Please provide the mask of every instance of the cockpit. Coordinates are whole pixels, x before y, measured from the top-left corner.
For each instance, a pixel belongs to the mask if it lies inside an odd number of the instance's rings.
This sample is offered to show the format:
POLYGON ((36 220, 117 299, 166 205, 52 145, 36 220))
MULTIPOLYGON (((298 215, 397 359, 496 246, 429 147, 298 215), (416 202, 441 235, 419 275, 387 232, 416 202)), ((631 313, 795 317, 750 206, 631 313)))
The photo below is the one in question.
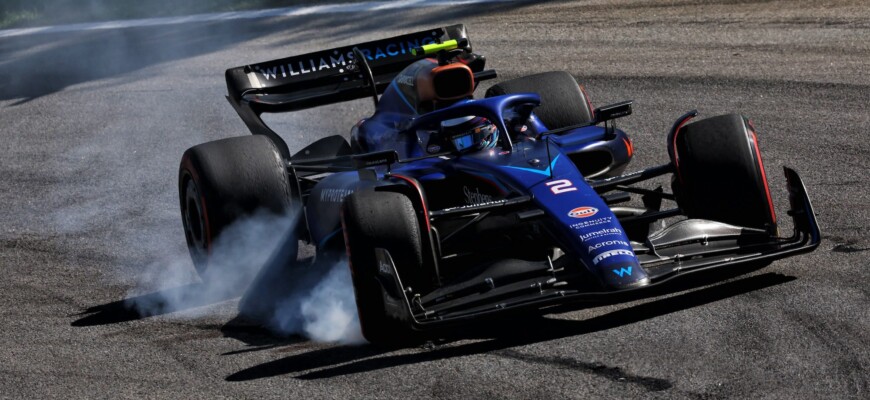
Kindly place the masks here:
POLYGON ((399 119, 408 120, 471 99, 477 85, 473 72, 484 70, 485 58, 475 53, 460 51, 443 53, 437 58, 427 58, 416 61, 401 71, 383 93, 376 112, 372 117, 360 123, 352 132, 352 136, 361 152, 373 148, 381 148, 390 141, 394 141, 394 147, 399 153, 401 158, 417 157, 445 152, 467 152, 495 147, 499 137, 498 127, 487 118, 471 115, 444 120, 437 126, 432 126, 412 132, 402 132, 402 127, 390 122, 399 119))

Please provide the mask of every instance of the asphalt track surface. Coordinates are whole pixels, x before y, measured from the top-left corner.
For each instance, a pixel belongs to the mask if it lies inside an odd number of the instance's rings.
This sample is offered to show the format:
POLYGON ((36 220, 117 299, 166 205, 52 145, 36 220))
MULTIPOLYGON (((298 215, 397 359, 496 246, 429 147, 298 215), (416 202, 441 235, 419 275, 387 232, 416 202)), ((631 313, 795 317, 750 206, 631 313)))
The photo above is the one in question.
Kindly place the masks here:
MULTIPOLYGON (((870 8, 863 1, 602 1, 518 3, 207 23, 18 37, 0 40, 0 392, 3 398, 106 397, 237 398, 248 397, 339 398, 867 398, 870 388, 870 302, 868 296, 870 108, 870 8), (664 137, 674 118, 695 107, 705 116, 737 111, 754 118, 779 215, 787 220, 782 164, 792 166, 804 176, 825 237, 815 253, 775 262, 766 268, 728 280, 634 303, 512 320, 462 330, 454 337, 428 346, 391 351, 278 337, 234 320, 237 301, 218 299, 197 309, 196 316, 183 316, 184 309, 145 318, 124 308, 122 300, 141 294, 190 290, 198 285, 189 261, 166 266, 185 276, 180 287, 142 287, 160 254, 184 252, 175 188, 177 163, 185 148, 204 141, 245 134, 245 128, 224 99, 223 72, 227 67, 458 22, 466 23, 476 48, 505 79, 546 70, 567 70, 585 84, 596 105, 634 98, 635 114, 619 122, 637 146, 634 167, 652 166, 666 159, 664 137)), ((364 100, 302 112, 276 122, 293 149, 329 134, 343 133, 372 106, 364 100)))

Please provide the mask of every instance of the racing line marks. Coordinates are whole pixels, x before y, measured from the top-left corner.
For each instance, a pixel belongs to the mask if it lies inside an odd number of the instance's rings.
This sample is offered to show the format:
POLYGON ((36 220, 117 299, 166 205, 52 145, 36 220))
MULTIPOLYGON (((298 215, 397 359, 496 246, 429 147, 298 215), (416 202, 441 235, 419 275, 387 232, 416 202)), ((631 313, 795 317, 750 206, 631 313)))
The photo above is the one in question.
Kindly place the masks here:
POLYGON ((557 367, 567 368, 579 370, 586 373, 600 376, 612 381, 630 383, 644 387, 647 391, 661 391, 669 389, 673 387, 673 383, 667 380, 658 378, 640 376, 629 374, 623 371, 618 367, 611 367, 601 363, 580 361, 569 357, 547 357, 528 354, 513 350, 503 350, 492 353, 507 358, 525 362, 551 365, 557 367))

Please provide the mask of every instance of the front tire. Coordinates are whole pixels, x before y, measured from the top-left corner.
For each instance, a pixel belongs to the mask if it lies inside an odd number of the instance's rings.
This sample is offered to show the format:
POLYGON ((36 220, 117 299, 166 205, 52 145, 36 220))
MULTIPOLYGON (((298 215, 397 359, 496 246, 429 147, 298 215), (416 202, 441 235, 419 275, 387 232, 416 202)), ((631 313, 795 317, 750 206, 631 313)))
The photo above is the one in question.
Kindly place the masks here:
POLYGON ((384 285, 390 284, 389 279, 380 276, 375 249, 380 248, 387 250, 392 258, 404 286, 413 286, 423 281, 423 256, 420 228, 412 202, 402 194, 390 192, 360 191, 347 196, 342 211, 342 221, 363 337, 373 344, 381 346, 394 346, 412 343, 418 338, 408 320, 389 315, 384 298, 384 285))
POLYGON ((204 143, 190 148, 183 154, 179 170, 179 191, 181 214, 188 247, 196 270, 202 277, 212 261, 210 257, 216 241, 225 230, 236 221, 261 209, 280 215, 290 209, 292 199, 288 173, 278 149, 270 139, 261 135, 252 135, 225 139, 204 143))
POLYGON ((669 144, 673 162, 677 170, 673 183, 673 188, 678 204, 688 217, 713 220, 739 226, 763 229, 776 233, 776 218, 758 145, 757 135, 751 123, 741 115, 730 114, 705 119, 688 124, 676 130, 669 144))

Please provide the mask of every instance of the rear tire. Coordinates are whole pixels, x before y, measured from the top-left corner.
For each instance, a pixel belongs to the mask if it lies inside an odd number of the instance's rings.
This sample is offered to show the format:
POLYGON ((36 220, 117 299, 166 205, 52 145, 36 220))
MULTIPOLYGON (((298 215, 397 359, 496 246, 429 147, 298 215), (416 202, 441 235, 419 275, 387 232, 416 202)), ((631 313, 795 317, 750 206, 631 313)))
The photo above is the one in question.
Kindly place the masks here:
POLYGON ((772 233, 776 232, 776 219, 754 129, 749 121, 740 115, 730 114, 705 119, 688 124, 676 131, 670 144, 677 171, 673 181, 673 189, 679 205, 688 217, 713 220, 739 226, 764 229, 772 233))
POLYGON ((500 83, 491 87, 486 93, 486 97, 518 93, 538 93, 541 98, 541 106, 534 109, 534 113, 549 130, 587 123, 593 120, 593 111, 584 89, 580 86, 572 75, 563 71, 552 71, 518 78, 500 83))
POLYGON ((358 310, 363 336, 374 345, 391 346, 410 344, 417 340, 416 332, 412 330, 409 320, 405 320, 389 315, 384 301, 383 286, 386 282, 379 275, 375 249, 380 248, 387 250, 391 256, 404 286, 414 288, 423 275, 423 257, 420 228, 413 205, 407 197, 398 193, 388 192, 362 191, 349 195, 343 205, 342 220, 358 310))
MULTIPOLYGON (((225 229, 241 218, 252 214, 261 209, 277 214, 285 213, 290 208, 292 199, 288 173, 278 149, 270 139, 260 134, 219 140, 201 144, 190 148, 183 154, 179 170, 179 193, 182 218, 187 244, 197 272, 202 276, 208 268, 214 243, 225 229)), ((292 252, 295 258, 295 247, 292 252)))

